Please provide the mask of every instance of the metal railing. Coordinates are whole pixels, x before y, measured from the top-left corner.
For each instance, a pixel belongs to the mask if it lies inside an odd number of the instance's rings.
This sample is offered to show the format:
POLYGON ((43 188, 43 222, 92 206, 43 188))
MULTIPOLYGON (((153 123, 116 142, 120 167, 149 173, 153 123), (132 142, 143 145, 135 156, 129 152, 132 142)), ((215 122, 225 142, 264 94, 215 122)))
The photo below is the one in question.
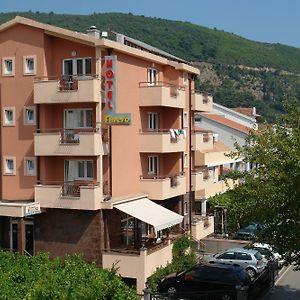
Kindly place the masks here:
POLYGON ((74 181, 63 182, 61 181, 38 181, 37 184, 42 185, 49 186, 53 185, 54 186, 61 186, 61 195, 63 196, 76 197, 80 197, 80 188, 83 187, 96 187, 100 186, 99 182, 97 182, 93 180, 76 180, 74 181))
POLYGON ((85 80, 91 80, 100 76, 96 75, 98 74, 94 75, 88 74, 90 75, 72 75, 52 76, 46 76, 38 77, 34 78, 35 82, 48 81, 58 81, 58 90, 61 91, 65 91, 78 90, 78 81, 85 80))
POLYGON ((60 133, 60 143, 63 144, 79 144, 80 142, 80 133, 90 133, 99 132, 99 128, 55 128, 53 129, 37 129, 36 132, 39 133, 60 133))
POLYGON ((185 172, 179 172, 181 173, 177 173, 172 175, 166 175, 154 174, 150 174, 142 175, 141 174, 140 179, 153 179, 157 180, 170 179, 176 177, 184 176, 185 174, 185 172))

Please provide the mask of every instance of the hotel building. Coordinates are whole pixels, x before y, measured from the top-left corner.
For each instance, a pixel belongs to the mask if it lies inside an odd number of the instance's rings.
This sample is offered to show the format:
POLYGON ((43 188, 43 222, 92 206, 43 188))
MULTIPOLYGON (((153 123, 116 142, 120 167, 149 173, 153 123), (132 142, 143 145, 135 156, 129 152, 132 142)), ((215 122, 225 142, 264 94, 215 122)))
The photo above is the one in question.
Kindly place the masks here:
POLYGON ((118 33, 113 33, 115 40, 91 26, 86 34, 71 31, 20 17, 16 18, 0 26, 0 48, 1 70, 0 79, 1 119, 0 242, 0 247, 31 255, 40 252, 48 252, 52 256, 63 256, 68 253, 82 253, 87 261, 95 261, 99 267, 110 267, 118 261, 120 275, 135 282, 139 292, 143 289, 145 281, 159 266, 163 266, 172 260, 172 241, 185 232, 192 232, 197 240, 213 232, 213 217, 196 216, 195 194, 202 195, 209 186, 207 182, 211 160, 218 160, 217 164, 222 165, 223 151, 213 139, 213 133, 195 128, 194 114, 198 112, 211 112, 213 99, 209 94, 195 92, 195 79, 200 71, 185 61, 151 46, 118 33))

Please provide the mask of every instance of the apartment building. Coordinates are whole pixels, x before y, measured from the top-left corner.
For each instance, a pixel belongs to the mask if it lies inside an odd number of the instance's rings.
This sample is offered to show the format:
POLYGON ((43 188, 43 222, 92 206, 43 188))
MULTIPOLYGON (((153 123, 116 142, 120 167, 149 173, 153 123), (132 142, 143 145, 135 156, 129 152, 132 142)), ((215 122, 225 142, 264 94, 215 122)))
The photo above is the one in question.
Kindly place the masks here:
POLYGON ((208 167, 203 150, 208 149, 212 155, 216 149, 209 133, 196 130, 194 119, 196 112, 211 112, 213 99, 210 95, 195 92, 194 81, 200 71, 183 60, 151 46, 115 32, 115 41, 92 26, 86 34, 71 31, 20 17, 16 18, 0 26, 1 90, 1 156, 2 162, 0 186, 0 248, 31 255, 38 252, 48 252, 52 256, 63 256, 68 253, 82 253, 87 261, 95 261, 99 267, 110 267, 117 262, 120 274, 129 280, 135 281, 138 291, 142 291, 146 279, 160 266, 166 265, 172 258, 172 242, 182 233, 196 230, 196 236, 204 237, 213 231, 213 220, 210 227, 195 219, 194 196, 205 187, 205 170, 199 171, 198 166, 208 167))

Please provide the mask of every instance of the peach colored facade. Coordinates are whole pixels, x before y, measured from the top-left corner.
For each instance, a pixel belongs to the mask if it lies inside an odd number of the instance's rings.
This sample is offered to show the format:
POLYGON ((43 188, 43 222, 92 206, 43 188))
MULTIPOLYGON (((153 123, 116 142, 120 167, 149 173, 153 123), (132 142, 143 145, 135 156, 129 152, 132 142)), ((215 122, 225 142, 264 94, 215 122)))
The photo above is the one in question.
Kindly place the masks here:
MULTIPOLYGON (((146 280, 159 266, 165 266, 172 258, 171 244, 165 227, 158 232, 153 232, 153 224, 143 222, 143 215, 135 214, 131 215, 117 208, 116 202, 133 202, 142 194, 150 201, 160 204, 167 210, 174 211, 181 221, 174 221, 174 234, 184 231, 191 232, 197 240, 213 232, 213 228, 196 222, 192 204, 196 195, 207 189, 206 172, 211 161, 224 159, 224 155, 215 152, 212 133, 196 130, 194 123, 194 113, 211 111, 213 98, 209 95, 195 93, 194 81, 199 71, 186 62, 172 56, 163 57, 158 53, 150 53, 137 46, 133 47, 103 38, 98 38, 18 17, 0 26, 0 54, 3 69, 0 77, 1 91, 1 147, 2 169, 1 176, 0 227, 8 228, 6 233, 0 232, 0 247, 25 252, 49 251, 52 256, 82 252, 88 261, 95 261, 101 267, 110 267, 119 260, 119 272, 124 277, 136 280, 137 289, 140 293, 146 280), (117 78, 114 94, 115 114, 130 114, 131 120, 128 125, 115 125, 105 124, 109 100, 105 76, 109 76, 104 58, 113 56, 117 59, 113 75, 117 78), (157 236, 163 239, 163 244, 154 247, 157 236), (26 239, 32 241, 32 247, 27 249, 26 239), (14 240, 12 228, 17 228, 14 240)), ((213 225, 213 216, 208 221, 213 225)))

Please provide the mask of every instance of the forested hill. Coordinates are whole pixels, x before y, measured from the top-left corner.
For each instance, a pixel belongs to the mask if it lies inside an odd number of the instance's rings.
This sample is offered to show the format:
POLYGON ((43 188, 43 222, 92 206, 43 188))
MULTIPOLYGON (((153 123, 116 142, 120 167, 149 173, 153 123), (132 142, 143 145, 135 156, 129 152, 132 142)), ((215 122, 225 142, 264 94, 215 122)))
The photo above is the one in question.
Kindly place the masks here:
MULTIPOLYGON (((111 13, 84 15, 72 15, 34 12, 16 13, 0 13, 0 24, 20 15, 46 23, 73 30, 83 32, 93 24, 103 31, 114 30, 145 42, 189 61, 200 62, 199 67, 202 71, 200 78, 201 84, 210 92, 215 93, 215 101, 230 106, 257 106, 259 112, 271 120, 274 113, 282 110, 282 98, 286 94, 300 98, 300 85, 297 73, 300 73, 300 49, 284 45, 263 43, 248 40, 234 34, 215 29, 211 29, 185 22, 167 20, 158 18, 152 18, 141 16, 135 16, 131 14, 111 13), (245 68, 245 66, 253 68, 245 68)), ((201 21, 201 13, 199 11, 199 21, 201 21)))

